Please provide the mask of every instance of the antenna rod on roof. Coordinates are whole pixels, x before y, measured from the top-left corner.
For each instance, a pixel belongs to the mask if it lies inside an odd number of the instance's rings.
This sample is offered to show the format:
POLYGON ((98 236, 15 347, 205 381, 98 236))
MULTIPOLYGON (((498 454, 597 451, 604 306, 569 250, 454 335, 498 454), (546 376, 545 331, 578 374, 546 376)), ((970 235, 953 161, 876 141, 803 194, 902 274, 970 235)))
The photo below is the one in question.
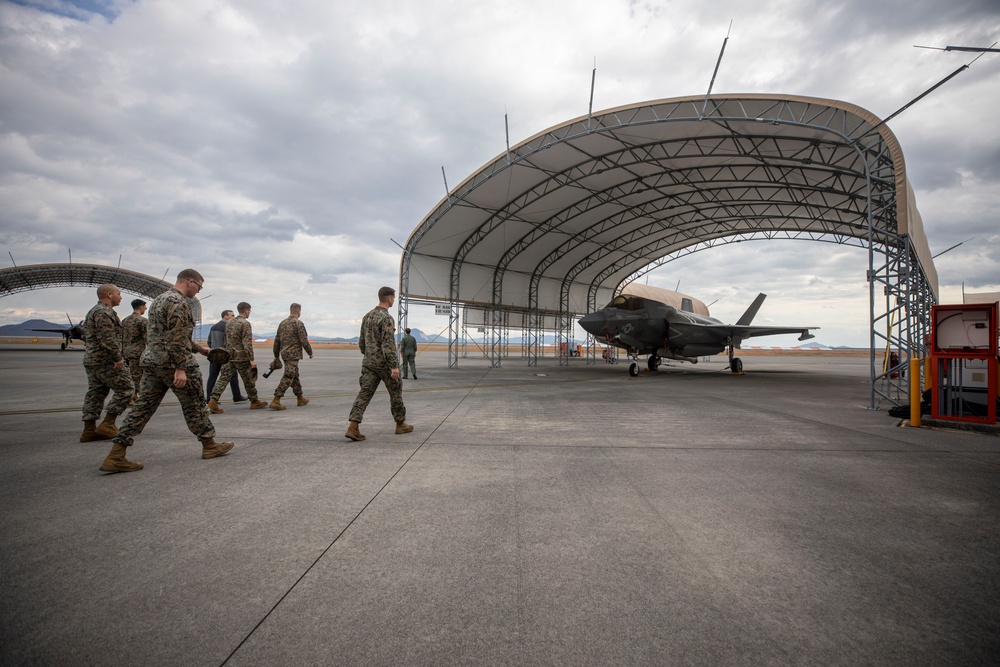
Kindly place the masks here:
POLYGON ((450 191, 448 185, 444 167, 442 165, 441 169, 445 187, 446 189, 446 195, 450 206, 452 202, 450 191))
POLYGON ((165 280, 166 276, 169 271, 169 266, 165 271, 161 280, 165 280))
POLYGON ((72 255, 71 248, 68 248, 69 259, 69 263, 72 264, 72 255))
POLYGON ((508 119, 508 115, 505 111, 504 121, 505 119, 505 132, 506 138, 507 158, 507 162, 508 166, 511 162, 510 151, 509 128, 508 119))
MULTIPOLYGON (((969 65, 963 65, 936 84, 887 117, 875 124, 867 134, 879 127, 887 123, 911 106, 935 90, 960 73, 969 68, 969 65)), ((852 143, 856 142, 862 137, 857 137, 852 143)))
POLYGON ((13 257, 10 251, 8 253, 15 268, 17 268, 16 262, 15 262, 13 257))
POLYGON ((995 43, 989 47, 978 47, 956 46, 936 47, 928 46, 914 45, 915 48, 919 48, 946 51, 974 52, 975 53, 995 53, 1000 52, 1000 49, 992 48, 997 44, 995 43))
POLYGON ((729 37, 733 21, 731 20, 729 28, 718 57, 717 61, 703 105, 703 107, 699 115, 699 120, 703 120, 708 101, 713 88, 714 84, 729 37))
POLYGON ((975 236, 971 238, 966 240, 958 243, 950 247, 943 251, 932 256, 932 260, 960 246, 966 242, 974 240, 975 236))
POLYGON ((590 98, 588 110, 588 129, 591 129, 592 112, 595 87, 596 75, 596 55, 594 61, 594 67, 592 71, 592 80, 591 85, 590 98))

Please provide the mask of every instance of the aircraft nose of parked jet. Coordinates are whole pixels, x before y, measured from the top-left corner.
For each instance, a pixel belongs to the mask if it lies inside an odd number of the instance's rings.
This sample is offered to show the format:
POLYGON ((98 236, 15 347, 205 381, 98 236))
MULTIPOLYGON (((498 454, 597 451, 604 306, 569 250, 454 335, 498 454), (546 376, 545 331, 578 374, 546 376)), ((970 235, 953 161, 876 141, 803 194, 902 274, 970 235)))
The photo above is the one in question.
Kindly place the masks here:
POLYGON ((607 319, 602 313, 592 313, 584 316, 579 319, 579 325, 587 332, 595 336, 603 335, 607 325, 607 319))

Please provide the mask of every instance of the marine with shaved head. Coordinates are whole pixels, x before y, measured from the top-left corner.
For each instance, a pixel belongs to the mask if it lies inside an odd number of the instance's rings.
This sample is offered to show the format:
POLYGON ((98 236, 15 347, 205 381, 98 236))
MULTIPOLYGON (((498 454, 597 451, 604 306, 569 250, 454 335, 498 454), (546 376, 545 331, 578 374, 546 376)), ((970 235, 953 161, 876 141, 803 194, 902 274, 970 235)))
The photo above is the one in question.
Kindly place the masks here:
POLYGON ((98 302, 87 314, 84 325, 85 355, 83 361, 88 380, 88 390, 84 401, 83 412, 84 429, 80 438, 81 442, 110 439, 119 433, 114 421, 128 408, 134 393, 134 382, 125 367, 122 338, 123 326, 114 308, 121 303, 122 298, 119 288, 112 284, 103 284, 97 290, 98 302), (107 407, 104 420, 98 425, 97 421, 101 416, 106 398, 113 389, 114 394, 107 407))

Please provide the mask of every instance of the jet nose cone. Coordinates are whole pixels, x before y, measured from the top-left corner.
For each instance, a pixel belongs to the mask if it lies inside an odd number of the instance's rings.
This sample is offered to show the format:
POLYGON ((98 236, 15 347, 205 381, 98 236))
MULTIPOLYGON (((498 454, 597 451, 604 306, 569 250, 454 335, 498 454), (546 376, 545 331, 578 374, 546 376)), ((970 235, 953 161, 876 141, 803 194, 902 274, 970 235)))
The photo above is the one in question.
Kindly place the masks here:
POLYGON ((602 335, 606 327, 606 319, 601 313, 592 313, 579 318, 579 325, 587 332, 595 336, 602 335))

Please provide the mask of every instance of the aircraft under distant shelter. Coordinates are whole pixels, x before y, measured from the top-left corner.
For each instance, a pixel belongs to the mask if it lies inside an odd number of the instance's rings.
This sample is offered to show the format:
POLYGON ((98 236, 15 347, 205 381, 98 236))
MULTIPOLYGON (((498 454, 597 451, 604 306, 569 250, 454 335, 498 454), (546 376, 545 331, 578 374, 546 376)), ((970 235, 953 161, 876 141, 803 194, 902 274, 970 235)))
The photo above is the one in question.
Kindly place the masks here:
POLYGON ((57 333, 62 334, 64 341, 61 345, 61 349, 64 350, 70 345, 72 340, 78 340, 84 343, 84 322, 82 319, 78 324, 74 325, 71 319, 67 313, 67 318, 70 324, 69 328, 49 329, 30 329, 30 331, 36 332, 57 333))
POLYGON ((632 361, 628 371, 633 377, 639 374, 638 356, 649 355, 647 364, 650 371, 656 371, 664 357, 697 364, 699 356, 713 355, 728 349, 730 371, 742 374, 742 361, 734 355, 734 349, 740 348, 743 340, 751 337, 798 333, 800 342, 814 337, 809 331, 818 327, 756 326, 751 324, 766 296, 761 292, 735 324, 726 324, 710 316, 707 305, 695 298, 670 290, 632 284, 602 309, 586 315, 579 320, 579 325, 599 341, 625 350, 632 361))

